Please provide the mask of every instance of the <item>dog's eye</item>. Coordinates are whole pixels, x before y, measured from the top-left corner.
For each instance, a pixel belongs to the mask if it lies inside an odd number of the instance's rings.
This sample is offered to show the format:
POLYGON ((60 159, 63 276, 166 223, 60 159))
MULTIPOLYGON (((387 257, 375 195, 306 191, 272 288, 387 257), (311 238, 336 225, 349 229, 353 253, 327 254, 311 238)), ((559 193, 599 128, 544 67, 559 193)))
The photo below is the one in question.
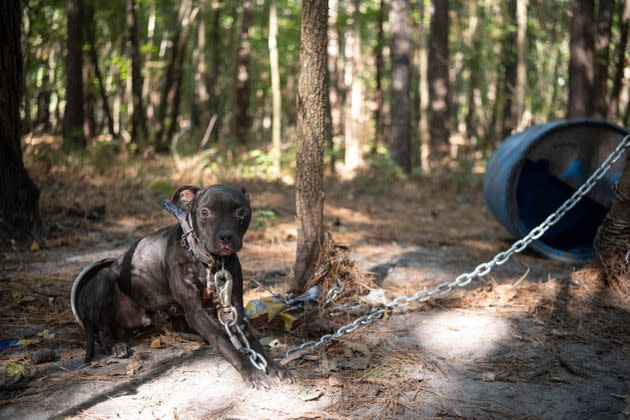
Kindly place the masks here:
POLYGON ((237 218, 244 219, 246 215, 247 214, 245 209, 241 208, 238 209, 234 212, 236 213, 234 213, 237 218))
POLYGON ((207 208, 203 208, 200 210, 200 214, 202 218, 206 218, 210 217, 211 213, 209 209, 207 208))

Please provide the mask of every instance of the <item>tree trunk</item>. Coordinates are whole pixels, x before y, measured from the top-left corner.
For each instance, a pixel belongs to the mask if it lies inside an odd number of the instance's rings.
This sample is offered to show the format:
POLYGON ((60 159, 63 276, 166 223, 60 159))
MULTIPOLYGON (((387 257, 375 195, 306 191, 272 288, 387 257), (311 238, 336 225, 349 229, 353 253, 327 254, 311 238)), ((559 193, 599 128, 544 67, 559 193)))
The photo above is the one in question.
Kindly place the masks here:
POLYGON ((331 174, 335 174, 336 170, 336 155, 334 151, 334 145, 333 138, 341 134, 341 118, 342 118, 339 77, 340 45, 340 37, 337 25, 339 10, 339 0, 330 0, 329 4, 328 27, 328 63, 329 85, 329 129, 331 132, 327 146, 329 150, 330 162, 330 170, 331 174))
POLYGON ((298 235, 293 290, 302 291, 313 273, 319 256, 323 239, 323 212, 324 194, 322 190, 324 165, 323 161, 324 149, 330 134, 326 127, 326 109, 328 100, 327 55, 327 17, 328 5, 327 0, 304 0, 302 6, 300 52, 300 68, 298 86, 298 122, 297 129, 298 147, 296 157, 296 184, 297 188, 296 201, 298 225, 298 235))
POLYGON ((419 103, 418 130, 420 149, 420 163, 423 174, 427 174, 431 171, 430 162, 430 158, 431 152, 428 119, 429 90, 428 85, 428 54, 426 22, 426 9, 424 0, 418 0, 419 14, 419 47, 419 63, 418 67, 419 77, 419 103))
POLYGON ((450 130, 449 113, 449 57, 448 34, 449 27, 448 6, 448 0, 432 0, 432 13, 430 27, 428 69, 429 99, 430 105, 429 123, 432 149, 433 153, 438 155, 443 154, 448 150, 450 130))
POLYGON ((251 56, 251 50, 250 29, 252 18, 252 11, 253 5, 252 0, 243 0, 242 5, 241 17, 240 38, 237 60, 237 65, 235 85, 235 104, 234 133, 238 143, 243 144, 247 143, 247 137, 252 121, 250 114, 250 81, 249 68, 251 56))
POLYGON ((133 142, 137 144, 144 145, 147 136, 146 115, 144 109, 142 97, 143 81, 141 71, 141 58, 139 44, 137 24, 137 7, 136 0, 127 0, 127 27, 128 31, 131 60, 131 88, 132 94, 133 112, 131 120, 131 137, 133 142))
POLYGON ((465 118, 466 132, 467 137, 470 144, 476 144, 485 137, 479 120, 478 109, 483 108, 477 102, 480 92, 482 66, 481 63, 482 58, 480 26, 484 25, 483 18, 483 8, 477 9, 475 2, 468 2, 468 8, 469 14, 468 41, 470 49, 470 53, 467 60, 468 74, 469 72, 467 91, 467 110, 465 118))
POLYGON ((609 54, 613 19, 614 0, 599 0, 597 21, 595 39, 595 60, 593 92, 593 114, 596 118, 605 119, 607 114, 608 107, 607 103, 608 81, 608 68, 610 53, 609 54))
POLYGON ((630 265, 629 261, 630 249, 630 153, 626 152, 627 156, 624 170, 615 192, 615 197, 608 213, 597 233, 596 244, 597 255, 602 273, 609 286, 623 297, 630 298, 630 265))
POLYGON ((89 139, 97 136, 96 107, 96 95, 93 82, 95 75, 94 67, 88 60, 87 54, 85 54, 83 68, 84 92, 84 118, 83 131, 89 139))
POLYGON ((39 191, 29 176, 24 166, 21 145, 21 124, 19 111, 21 95, 22 65, 22 56, 20 43, 21 29, 21 9, 19 0, 5 0, 0 3, 0 74, 0 242, 0 249, 4 250, 29 248, 34 240, 43 245, 42 226, 39 211, 39 191))
POLYGON ((382 85, 384 62, 383 55, 384 41, 384 30, 385 8, 385 4, 384 0, 380 0, 377 18, 377 40, 375 48, 375 59, 376 71, 375 75, 376 87, 376 103, 374 117, 376 128, 376 137, 372 149, 372 153, 375 153, 379 145, 385 145, 384 122, 383 114, 384 94, 382 85))
POLYGON ((216 143, 219 138, 219 134, 221 130, 224 112, 223 113, 224 103, 224 96, 221 91, 221 86, 219 83, 220 70, 222 67, 223 48, 221 26, 221 17, 222 9, 219 7, 213 7, 212 22, 212 27, 210 33, 210 40, 212 47, 212 66, 206 81, 207 85, 207 89, 210 94, 210 105, 211 113, 217 116, 214 128, 213 127, 212 137, 216 143))
POLYGON ((620 36, 619 41, 616 46, 614 55, 615 59, 615 72, 613 80, 613 85, 608 106, 608 119, 613 121, 618 120, 620 115, 619 104, 622 83, 623 81, 626 57, 626 49, 628 41, 628 30, 630 19, 630 0, 625 0, 625 2, 621 2, 619 7, 620 21, 621 22, 619 30, 620 36))
POLYGON ((96 48, 94 29, 94 9, 91 3, 86 7, 83 0, 78 0, 81 9, 85 11, 86 17, 84 23, 85 34, 89 45, 89 55, 94 67, 94 70, 98 84, 100 97, 102 102, 103 112, 107 120, 108 132, 114 137, 116 136, 116 132, 114 129, 114 123, 112 113, 109 104, 109 99, 105 88, 104 81, 98 61, 98 56, 96 48))
POLYGON ((156 121, 155 148, 161 152, 167 151, 170 144, 169 132, 172 134, 171 125, 176 124, 177 112, 179 108, 175 103, 176 99, 179 99, 179 83, 181 80, 182 63, 188 36, 190 25, 194 19, 198 9, 192 7, 192 0, 182 0, 179 8, 177 25, 171 42, 172 46, 166 71, 164 82, 162 89, 156 121))
POLYGON ((82 34, 83 20, 80 0, 67 0, 66 4, 67 26, 67 45, 66 68, 66 105, 64 113, 64 148, 69 149, 85 148, 86 144, 85 136, 83 130, 84 114, 83 110, 84 106, 83 101, 82 49, 83 39, 82 34))
POLYGON ((509 0, 507 3, 507 8, 505 27, 505 32, 502 47, 501 58, 503 70, 503 93, 504 97, 503 106, 503 113, 501 125, 501 136, 503 140, 510 135, 517 125, 515 114, 514 96, 516 89, 517 78, 516 65, 516 50, 517 40, 515 27, 516 15, 516 4, 517 0, 509 0))
POLYGON ((517 127, 522 128, 524 112, 525 110, 526 76, 527 26, 527 12, 528 0, 517 0, 516 9, 516 20, 517 24, 516 43, 517 54, 516 69, 515 102, 516 100, 515 121, 517 127))
POLYGON ((389 18, 391 37, 391 117, 391 133, 393 157, 396 162, 408 175, 411 171, 410 117, 410 85, 411 21, 409 0, 392 0, 389 18))
POLYGON ((279 61, 277 43, 277 38, 278 26, 276 0, 270 0, 269 19, 269 38, 268 42, 270 54, 271 80, 272 88, 272 151, 273 165, 275 173, 279 173, 280 169, 281 143, 281 92, 279 68, 279 61))
POLYGON ((569 73, 569 96, 567 118, 571 119, 591 116, 592 112, 594 71, 593 52, 594 47, 593 26, 594 0, 573 0, 571 27, 569 73))
MULTIPOLYGON (((152 3, 147 25, 147 45, 148 47, 144 57, 145 69, 145 76, 143 80, 142 95, 146 103, 146 116, 149 124, 152 122, 154 114, 154 109, 151 92, 152 76, 151 68, 149 65, 152 60, 153 41, 155 32, 156 17, 155 4, 152 3)), ((147 136, 149 134, 147 129, 147 136)))
POLYGON ((345 79, 345 83, 350 89, 350 95, 346 95, 344 133, 345 154, 344 159, 344 169, 348 174, 352 174, 363 162, 362 149, 362 143, 360 133, 360 116, 362 108, 362 84, 360 79, 361 49, 360 17, 359 0, 349 0, 346 4, 346 12, 348 16, 352 16, 352 27, 346 34, 345 52, 346 56, 345 79))

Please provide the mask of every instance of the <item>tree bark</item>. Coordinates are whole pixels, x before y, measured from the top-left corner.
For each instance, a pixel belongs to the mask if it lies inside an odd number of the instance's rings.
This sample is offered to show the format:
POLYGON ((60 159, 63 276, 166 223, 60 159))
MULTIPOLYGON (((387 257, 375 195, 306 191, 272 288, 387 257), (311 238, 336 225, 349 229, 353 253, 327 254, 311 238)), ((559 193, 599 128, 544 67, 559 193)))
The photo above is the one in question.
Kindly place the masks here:
POLYGON ((374 117, 376 128, 376 137, 372 149, 372 153, 375 153, 379 145, 385 145, 384 120, 383 112, 384 94, 382 84, 384 64, 383 53, 384 44, 385 40, 384 33, 385 5, 384 0, 380 0, 377 18, 377 40, 375 48, 375 63, 376 67, 375 71, 376 93, 376 103, 374 117))
POLYGON ((179 100, 179 85, 181 78, 182 64, 190 26, 196 15, 198 9, 192 7, 192 0, 183 0, 180 4, 178 15, 178 22, 171 42, 172 46, 166 71, 164 82, 162 89, 156 121, 155 148, 161 152, 167 151, 170 144, 170 135, 173 131, 170 127, 178 122, 176 120, 178 114, 179 104, 176 105, 176 99, 179 100))
POLYGON ((410 6, 408 0, 392 0, 389 19, 391 34, 391 128, 392 149, 394 159, 406 174, 411 173, 410 115, 410 93, 411 33, 411 25, 410 6))
POLYGON ((624 170, 617 186, 611 207, 604 221, 598 230, 596 241, 596 250, 602 273, 609 286, 618 293, 626 298, 630 296, 630 266, 629 262, 630 248, 630 153, 626 152, 627 157, 624 170))
POLYGON ((137 7, 136 0, 127 0, 127 27, 128 31, 131 60, 131 88, 132 94, 133 112, 131 120, 131 137, 133 142, 143 146, 148 135, 146 121, 146 115, 144 109, 142 96, 143 82, 141 71, 141 59, 137 23, 137 7))
POLYGON ((625 65, 626 49, 628 41, 628 30, 630 19, 630 0, 626 0, 620 3, 619 12, 621 24, 619 30, 620 36, 614 52, 615 62, 615 73, 613 79, 613 85, 610 96, 607 115, 609 120, 618 120, 620 115, 619 102, 624 73, 625 65))
POLYGON ((43 244, 42 224, 39 212, 39 191, 28 174, 24 166, 21 145, 21 124, 19 110, 21 97, 22 77, 22 56, 20 43, 21 29, 21 9, 19 0, 5 0, 0 3, 0 72, 0 249, 4 250, 29 248, 33 241, 43 244))
POLYGON ((502 48, 501 57, 503 72, 503 93, 504 97, 503 106, 503 113, 501 125, 501 135, 502 139, 508 137, 516 127, 515 108, 513 99, 516 88, 516 83, 517 79, 516 72, 516 32, 515 28, 516 14, 516 0, 509 0, 507 3, 507 9, 505 27, 505 31, 502 48))
POLYGON ((346 61, 345 74, 345 83, 350 89, 350 94, 346 96, 345 108, 344 139, 345 148, 344 163, 344 169, 348 174, 352 174, 363 162, 362 150, 362 143, 360 133, 360 117, 363 99, 362 84, 360 79, 361 49, 360 17, 359 0, 349 0, 346 4, 346 12, 348 16, 352 16, 352 28, 346 33, 345 52, 346 61))
POLYGON ((84 106, 83 100, 82 49, 83 38, 82 34, 83 20, 83 15, 80 0, 67 0, 66 4, 67 26, 66 83, 66 105, 64 113, 64 148, 69 149, 80 149, 85 148, 86 144, 85 136, 83 130, 84 114, 83 110, 84 106))
POLYGON ((449 109, 449 57, 448 34, 449 27, 448 6, 448 0, 432 0, 432 13, 430 27, 428 69, 429 99, 430 105, 429 121, 432 150, 434 154, 444 154, 448 149, 450 132, 449 109))
POLYGON ((336 155, 334 151, 334 145, 333 138, 341 134, 341 118, 342 118, 339 76, 340 46, 340 35, 337 27, 337 23, 339 11, 339 0, 330 0, 329 4, 328 25, 328 63, 329 85, 329 108, 328 113, 330 136, 327 146, 329 150, 330 162, 330 170, 331 174, 336 174, 336 155))
POLYGON ((516 20, 517 24, 516 43, 517 52, 516 71, 515 98, 516 105, 515 116, 515 122, 517 127, 522 128, 523 118, 525 109, 526 77, 527 25, 527 14, 528 0, 517 0, 516 9, 516 20))
POLYGON ((594 48, 593 27, 594 0, 573 0, 571 26, 569 73, 569 96, 567 118, 571 119, 592 116, 594 70, 593 53, 594 48))
POLYGON ((242 3, 240 36, 240 40, 237 59, 237 65, 235 85, 235 104, 234 133, 238 143, 243 144, 247 143, 247 137, 252 121, 250 114, 250 81, 249 68, 251 56, 251 50, 250 29, 252 18, 252 11, 253 5, 252 0, 244 0, 242 3))
POLYGON ((319 256, 323 239, 323 212, 324 194, 322 190, 324 165, 323 161, 324 149, 330 134, 326 126, 326 109, 328 100, 327 55, 327 18, 328 4, 327 0, 304 0, 302 5, 300 51, 300 69, 298 85, 298 121, 297 130, 298 146, 296 158, 296 183, 297 189, 296 202, 298 225, 298 235, 293 290, 302 291, 313 273, 319 256))
POLYGON ((277 17, 277 9, 276 0, 270 0, 269 19, 269 38, 268 43, 270 55, 271 85, 272 83, 272 151, 273 167, 276 174, 280 172, 281 142, 281 92, 279 66, 279 61, 277 43, 278 22, 277 17))
POLYGON ((100 69, 96 47, 94 29, 94 9, 92 4, 90 2, 87 6, 83 0, 77 0, 81 10, 85 11, 85 16, 84 25, 85 33, 89 47, 88 53, 94 67, 94 71, 98 84, 100 97, 102 102, 103 112, 107 120, 108 132, 114 137, 116 136, 116 132, 114 129, 114 123, 112 113, 109 104, 109 99, 105 88, 103 76, 100 69))
POLYGON ((419 77, 419 99, 418 130, 420 149, 420 161, 421 169, 423 174, 427 174, 431 171, 430 162, 431 151, 428 118, 429 93, 428 82, 428 52, 426 22, 426 9, 424 0, 418 0, 419 16, 419 42, 419 63, 418 67, 419 77))
POLYGON ((605 119, 608 111, 607 97, 608 87, 608 68, 610 53, 610 46, 612 29, 614 5, 614 0, 599 0, 597 21, 595 39, 595 61, 594 76, 593 99, 593 114, 596 118, 605 119))

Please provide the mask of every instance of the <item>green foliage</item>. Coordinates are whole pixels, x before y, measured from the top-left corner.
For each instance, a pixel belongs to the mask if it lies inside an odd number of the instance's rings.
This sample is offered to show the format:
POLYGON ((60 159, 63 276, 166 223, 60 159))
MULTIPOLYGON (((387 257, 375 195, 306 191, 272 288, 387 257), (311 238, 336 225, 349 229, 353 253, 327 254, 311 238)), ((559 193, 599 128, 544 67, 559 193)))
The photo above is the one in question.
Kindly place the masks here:
POLYGON ((251 224, 250 229, 255 230, 262 230, 273 224, 277 219, 277 215, 275 211, 271 209, 254 209, 252 220, 251 224))

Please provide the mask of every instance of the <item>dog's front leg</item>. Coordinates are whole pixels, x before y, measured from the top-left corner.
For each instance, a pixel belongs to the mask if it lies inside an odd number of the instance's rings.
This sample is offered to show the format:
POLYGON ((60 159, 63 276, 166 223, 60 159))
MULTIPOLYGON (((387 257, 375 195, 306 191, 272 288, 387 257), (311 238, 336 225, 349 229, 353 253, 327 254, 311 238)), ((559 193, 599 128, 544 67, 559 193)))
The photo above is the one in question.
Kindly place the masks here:
POLYGON ((245 354, 235 349, 231 343, 226 337, 224 329, 217 320, 211 318, 203 307, 198 292, 190 287, 184 287, 173 293, 175 298, 184 310, 186 321, 190 327, 200 335, 210 344, 214 345, 219 352, 241 375, 245 382, 256 388, 269 388, 273 383, 265 373, 253 367, 245 354))

